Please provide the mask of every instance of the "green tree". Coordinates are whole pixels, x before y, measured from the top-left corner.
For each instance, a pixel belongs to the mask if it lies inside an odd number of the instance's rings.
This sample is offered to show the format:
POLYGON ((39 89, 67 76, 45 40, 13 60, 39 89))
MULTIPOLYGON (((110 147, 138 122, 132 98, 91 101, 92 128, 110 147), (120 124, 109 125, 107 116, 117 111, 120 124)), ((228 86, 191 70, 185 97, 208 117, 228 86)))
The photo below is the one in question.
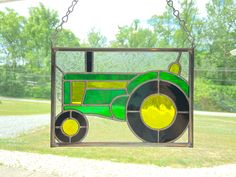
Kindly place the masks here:
POLYGON ((39 6, 40 7, 36 7, 30 8, 29 13, 29 17, 24 27, 23 34, 27 41, 25 45, 26 50, 25 51, 25 59, 27 60, 27 64, 26 66, 28 71, 34 73, 45 72, 45 70, 49 71, 49 67, 50 45, 50 37, 53 31, 53 30, 58 22, 58 16, 56 12, 45 8, 41 3, 39 6))
POLYGON ((80 47, 80 39, 76 37, 74 33, 71 31, 67 29, 62 29, 58 34, 56 46, 67 47, 80 47))
POLYGON ((0 19, 1 23, 0 28, 0 45, 1 59, 4 64, 1 68, 0 73, 1 71, 0 84, 0 92, 5 95, 19 96, 23 90, 23 87, 24 83, 22 83, 19 77, 19 73, 23 71, 21 65, 23 61, 24 55, 24 45, 26 41, 23 36, 22 33, 25 22, 25 18, 21 16, 14 11, 10 9, 6 9, 6 11, 0 11, 0 19))
POLYGON ((204 35, 203 33, 204 40, 202 43, 202 48, 204 48, 205 58, 202 58, 202 65, 203 67, 213 71, 219 71, 217 72, 207 72, 207 77, 214 80, 216 79, 221 81, 218 83, 225 85, 230 84, 234 84, 236 83, 231 81, 236 79, 236 72, 228 72, 226 71, 236 65, 236 58, 230 55, 229 53, 232 49, 236 48, 236 20, 235 22, 236 16, 236 2, 233 0, 211 0, 207 5, 207 16, 205 20, 204 31, 204 35))
MULTIPOLYGON (((177 18, 173 15, 173 11, 170 7, 166 7, 166 9, 163 15, 154 15, 150 20, 149 18, 149 23, 153 28, 155 33, 158 37, 158 41, 157 42, 156 47, 188 47, 190 46, 190 42, 188 41, 188 37, 184 30, 179 24, 179 22, 177 18)), ((179 1, 179 3, 181 8, 180 15, 179 13, 180 18, 184 20, 189 31, 197 38, 200 33, 201 35, 200 29, 201 31, 201 25, 204 25, 203 24, 198 16, 198 12, 195 4, 195 0, 181 0, 183 1, 179 1)), ((195 41, 198 42, 197 40, 195 41)))
POLYGON ((153 31, 147 28, 144 28, 140 27, 140 21, 138 20, 134 20, 132 24, 128 26, 128 25, 120 27, 118 32, 116 35, 116 39, 111 43, 112 47, 145 47, 149 48, 154 47, 157 41, 157 38, 153 31))
MULTIPOLYGON (((50 94, 50 66, 51 44, 51 37, 54 33, 59 21, 58 15, 56 11, 47 9, 42 3, 38 7, 34 7, 29 10, 29 18, 28 18, 23 31, 25 38, 27 38, 26 49, 26 61, 27 59, 26 69, 28 73, 34 73, 27 79, 37 84, 27 89, 27 93, 35 97, 48 97, 50 94)), ((55 43, 56 46, 77 47, 79 46, 79 39, 69 30, 62 29, 57 35, 55 43)))
POLYGON ((155 15, 150 19, 149 20, 149 24, 153 27, 155 35, 158 36, 157 39, 156 47, 169 47, 173 45, 171 41, 173 41, 173 32, 175 29, 174 25, 173 25, 175 21, 174 21, 172 13, 173 12, 169 11, 171 10, 166 8, 166 11, 162 14, 164 15, 155 15))
MULTIPOLYGON (((0 29, 0 56, 3 66, 0 66, 1 71, 0 84, 0 91, 2 95, 15 96, 50 97, 50 55, 51 43, 50 38, 59 21, 57 12, 47 9, 41 3, 38 7, 34 7, 29 10, 29 17, 27 18, 21 16, 11 9, 6 9, 6 12, 0 12, 0 18, 1 22, 0 29)), ((70 46, 79 47, 79 40, 70 30, 62 30, 58 35, 57 46, 70 46)))
POLYGON ((86 41, 81 45, 84 47, 103 47, 107 46, 107 38, 103 35, 102 35, 100 31, 95 30, 95 28, 92 28, 89 32, 87 36, 87 37, 86 41))

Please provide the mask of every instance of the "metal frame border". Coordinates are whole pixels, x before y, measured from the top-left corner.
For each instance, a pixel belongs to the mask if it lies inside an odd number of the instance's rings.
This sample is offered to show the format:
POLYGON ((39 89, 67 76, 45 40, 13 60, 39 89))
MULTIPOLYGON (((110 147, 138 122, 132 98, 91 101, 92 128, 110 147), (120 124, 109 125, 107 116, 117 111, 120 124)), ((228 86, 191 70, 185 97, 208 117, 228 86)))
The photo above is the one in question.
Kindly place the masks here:
POLYGON ((50 147, 188 147, 192 148, 194 139, 193 132, 193 111, 194 79, 194 48, 78 48, 56 47, 52 47, 51 50, 51 114, 50 143, 50 147), (190 87, 189 104, 190 117, 188 127, 187 126, 188 132, 188 142, 184 143, 175 142, 167 143, 157 143, 135 142, 83 142, 71 144, 69 143, 56 143, 55 138, 55 128, 56 106, 56 71, 57 67, 56 62, 56 51, 69 51, 74 52, 72 51, 91 52, 188 52, 189 56, 189 65, 188 82, 190 87))

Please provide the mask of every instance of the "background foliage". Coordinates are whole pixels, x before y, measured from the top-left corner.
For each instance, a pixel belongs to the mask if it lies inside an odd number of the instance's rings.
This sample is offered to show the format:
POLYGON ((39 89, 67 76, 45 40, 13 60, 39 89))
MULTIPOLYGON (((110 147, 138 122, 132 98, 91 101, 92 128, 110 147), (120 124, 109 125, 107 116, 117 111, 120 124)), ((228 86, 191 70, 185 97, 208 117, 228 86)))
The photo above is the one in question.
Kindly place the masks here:
MULTIPOLYGON (((196 78, 195 87, 195 108, 200 110, 225 111, 236 112, 236 57, 229 54, 229 51, 236 48, 236 2, 233 0, 213 0, 208 3, 206 7, 207 15, 203 17, 199 15, 194 0, 180 0, 181 15, 194 35, 196 46, 195 73, 196 78)), ((23 17, 10 8, 0 12, 0 95, 4 96, 19 97, 25 97, 50 98, 50 37, 52 33, 59 21, 58 13, 48 9, 41 4, 39 6, 29 9, 29 17, 23 17)), ((107 41, 106 37, 94 28, 89 32, 86 40, 81 42, 70 30, 62 30, 59 36, 59 46, 80 47, 188 47, 189 43, 186 39, 186 35, 179 26, 177 21, 172 14, 171 9, 167 8, 163 15, 153 15, 148 21, 148 25, 144 27, 138 19, 134 20, 130 25, 120 26, 114 41, 107 41)))

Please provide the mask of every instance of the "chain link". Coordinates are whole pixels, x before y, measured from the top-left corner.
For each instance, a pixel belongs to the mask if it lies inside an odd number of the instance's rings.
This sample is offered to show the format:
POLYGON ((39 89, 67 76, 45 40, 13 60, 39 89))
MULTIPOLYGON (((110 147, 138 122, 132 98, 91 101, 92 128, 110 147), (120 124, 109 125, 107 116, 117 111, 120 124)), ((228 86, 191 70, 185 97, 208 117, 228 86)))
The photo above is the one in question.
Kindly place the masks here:
POLYGON ((63 28, 63 25, 68 22, 69 16, 74 10, 75 7, 79 0, 73 0, 67 11, 65 16, 62 17, 61 22, 56 28, 54 33, 52 34, 51 41, 52 46, 54 46, 56 42, 58 34, 63 28))
MULTIPOLYGON (((75 7, 79 0, 72 0, 72 2, 67 11, 65 16, 63 16, 61 22, 56 28, 54 33, 52 34, 51 41, 52 46, 54 46, 56 42, 58 33, 63 29, 63 25, 68 22, 69 16, 73 11, 75 7)), ((180 18, 180 14, 179 11, 175 9, 174 4, 172 0, 166 0, 167 4, 171 9, 172 7, 173 14, 178 20, 178 21, 180 25, 186 33, 188 35, 188 39, 190 42, 193 49, 194 47, 194 38, 188 29, 184 20, 180 18)))
POLYGON ((172 7, 172 13, 178 20, 179 24, 183 29, 187 35, 187 38, 191 44, 191 47, 194 48, 195 46, 194 42, 194 38, 188 28, 187 28, 185 20, 181 19, 180 14, 180 12, 179 11, 175 9, 174 4, 172 0, 166 0, 167 4, 171 9, 172 7))

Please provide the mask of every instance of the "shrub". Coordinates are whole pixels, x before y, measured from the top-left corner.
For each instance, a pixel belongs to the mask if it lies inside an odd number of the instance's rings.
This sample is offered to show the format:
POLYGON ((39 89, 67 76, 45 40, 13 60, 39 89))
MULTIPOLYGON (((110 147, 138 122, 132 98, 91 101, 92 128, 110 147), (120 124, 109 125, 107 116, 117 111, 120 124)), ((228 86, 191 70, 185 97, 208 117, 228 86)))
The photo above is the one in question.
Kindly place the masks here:
POLYGON ((216 111, 236 112, 236 86, 221 85, 217 85, 207 80, 197 78, 195 82, 194 104, 196 110, 197 109, 199 110, 216 111))

